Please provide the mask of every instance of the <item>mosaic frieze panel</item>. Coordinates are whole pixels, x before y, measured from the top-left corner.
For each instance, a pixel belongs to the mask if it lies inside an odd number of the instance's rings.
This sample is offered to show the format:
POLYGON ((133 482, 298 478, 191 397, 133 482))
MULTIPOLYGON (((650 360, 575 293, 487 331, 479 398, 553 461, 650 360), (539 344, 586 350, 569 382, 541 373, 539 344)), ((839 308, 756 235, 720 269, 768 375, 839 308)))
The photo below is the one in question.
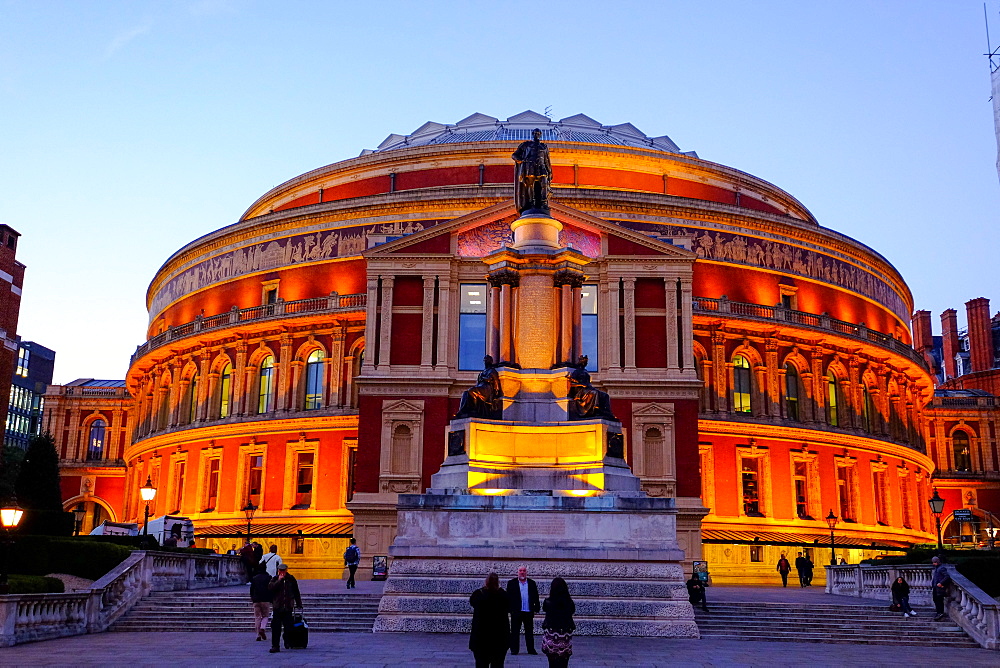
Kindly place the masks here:
POLYGON ((150 306, 150 316, 155 316, 170 304, 183 296, 217 283, 260 271, 306 262, 358 255, 367 249, 409 234, 421 231, 441 221, 397 221, 392 223, 349 227, 287 237, 232 250, 191 266, 166 282, 157 293, 150 306))
POLYGON ((766 268, 814 279, 858 293, 887 307, 905 322, 909 320, 909 310, 903 299, 888 283, 877 276, 852 264, 822 253, 775 241, 720 231, 662 225, 629 221, 615 221, 623 226, 641 232, 667 236, 685 236, 691 238, 691 250, 703 258, 766 268))
MULTIPOLYGON (((457 243, 457 255, 464 257, 484 257, 513 243, 513 233, 507 221, 499 220, 459 233, 457 243)), ((565 224, 559 235, 559 244, 577 251, 590 258, 598 258, 601 254, 601 240, 599 235, 565 224)))

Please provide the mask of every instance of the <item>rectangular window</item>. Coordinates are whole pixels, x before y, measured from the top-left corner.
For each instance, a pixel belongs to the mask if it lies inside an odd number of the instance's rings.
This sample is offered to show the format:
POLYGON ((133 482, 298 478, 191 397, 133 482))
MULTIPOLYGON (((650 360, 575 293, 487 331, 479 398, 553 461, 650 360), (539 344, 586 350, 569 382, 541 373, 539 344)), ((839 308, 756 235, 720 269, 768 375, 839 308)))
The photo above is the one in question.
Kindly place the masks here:
POLYGON ((248 457, 246 498, 253 505, 259 507, 261 499, 262 480, 263 468, 263 455, 251 455, 248 457))
POLYGON ((293 537, 293 554, 299 555, 304 554, 304 538, 300 529, 297 536, 293 537))
POLYGON ((742 461, 742 469, 741 476, 744 514, 753 517, 763 517, 760 507, 760 493, 759 458, 744 458, 742 461))
POLYGON ((183 496, 183 491, 185 476, 186 463, 183 461, 178 461, 174 463, 173 472, 173 496, 172 503, 173 513, 180 513, 183 496))
POLYGON ((223 370, 220 379, 220 391, 219 418, 226 418, 230 416, 231 380, 231 367, 228 363, 223 370))
POLYGON ((460 289, 459 341, 459 360, 458 369, 463 370, 479 370, 483 368, 483 359, 486 349, 487 303, 488 286, 484 284, 461 284, 460 289))
POLYGON ((841 519, 845 521, 852 522, 856 522, 856 516, 854 498, 854 466, 837 466, 838 497, 840 506, 841 519))
POLYGON ((206 480, 206 506, 205 511, 211 511, 216 509, 219 489, 220 465, 221 461, 220 458, 214 458, 208 461, 206 480))
POLYGON ((599 367, 598 350, 599 333, 598 324, 598 285, 587 284, 582 286, 581 295, 581 342, 582 354, 588 357, 587 371, 597 371, 599 367))
POLYGON ((18 355, 18 360, 15 374, 22 377, 27 377, 30 357, 30 351, 24 348, 19 348, 18 355))
POLYGON ((308 508, 311 503, 313 484, 314 453, 310 452, 301 452, 297 454, 296 475, 296 488, 295 505, 292 507, 298 509, 308 508))
POLYGON ((873 473, 876 520, 879 525, 889 525, 886 480, 886 475, 884 471, 877 471, 873 473))
POLYGON ((799 461, 793 463, 794 471, 793 480, 794 484, 796 508, 796 514, 798 518, 811 520, 808 510, 808 477, 807 473, 808 469, 807 463, 799 461))
POLYGON ((763 546, 751 545, 753 546, 749 546, 749 558, 750 562, 755 563, 763 563, 763 546))

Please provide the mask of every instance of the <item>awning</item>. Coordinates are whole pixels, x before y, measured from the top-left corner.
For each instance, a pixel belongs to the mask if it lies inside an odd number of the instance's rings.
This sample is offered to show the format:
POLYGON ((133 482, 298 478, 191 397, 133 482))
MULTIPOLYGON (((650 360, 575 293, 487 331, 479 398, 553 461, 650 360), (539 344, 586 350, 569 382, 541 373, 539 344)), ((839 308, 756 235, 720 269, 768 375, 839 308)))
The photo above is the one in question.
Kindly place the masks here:
MULTIPOLYGON (((321 537, 346 538, 353 537, 353 523, 348 522, 340 523, 252 523, 251 528, 252 537, 270 538, 291 537, 297 537, 316 538, 321 537)), ((246 536, 247 523, 238 524, 217 525, 195 528, 195 538, 234 538, 246 536)))
MULTIPOLYGON (((717 544, 757 544, 796 547, 830 546, 830 534, 808 533, 788 533, 768 531, 727 530, 721 529, 702 529, 702 543, 717 544)), ((859 549, 908 549, 912 544, 904 541, 884 540, 861 542, 856 536, 846 535, 834 535, 834 544, 839 547, 859 549)))

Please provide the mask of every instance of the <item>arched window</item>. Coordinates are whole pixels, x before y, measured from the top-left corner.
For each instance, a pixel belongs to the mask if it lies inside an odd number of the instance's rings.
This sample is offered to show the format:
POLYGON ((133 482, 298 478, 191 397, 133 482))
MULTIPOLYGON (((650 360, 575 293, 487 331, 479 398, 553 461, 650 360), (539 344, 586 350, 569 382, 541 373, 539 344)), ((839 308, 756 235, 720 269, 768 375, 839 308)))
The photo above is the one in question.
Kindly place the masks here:
POLYGON ((829 372, 826 378, 828 400, 827 401, 827 413, 828 423, 833 426, 839 426, 838 406, 839 402, 837 380, 833 373, 829 372))
POLYGON ((198 403, 198 377, 197 373, 193 373, 189 381, 187 401, 187 422, 192 423, 196 420, 198 403))
POLYGON ((323 352, 319 350, 315 350, 308 356, 306 364, 305 383, 305 398, 304 409, 308 410, 322 408, 324 357, 323 352))
POLYGON ((412 441, 412 433, 410 427, 403 424, 399 424, 394 428, 392 438, 391 469, 393 473, 401 474, 410 472, 410 464, 412 441))
POLYGON ((663 474, 663 454, 664 438, 660 429, 656 427, 648 427, 645 431, 643 441, 643 463, 645 475, 650 476, 659 476, 663 474))
POLYGON ((733 360, 734 372, 733 403, 733 412, 752 413, 751 398, 751 368, 747 359, 741 355, 737 355, 733 360))
POLYGON ((971 472, 971 455, 969 438, 967 432, 960 430, 956 430, 952 436, 954 467, 954 471, 971 472))
POLYGON ((258 412, 260 414, 270 412, 273 408, 274 390, 273 385, 274 361, 273 356, 268 355, 260 363, 259 371, 258 412))
POLYGON ((231 384, 232 368, 231 364, 227 362, 220 373, 219 388, 219 418, 226 418, 230 416, 231 412, 231 384))
POLYGON ((864 430, 869 433, 874 433, 874 419, 876 411, 872 394, 869 387, 866 383, 862 385, 862 425, 864 430))
POLYGON ((785 394, 786 414, 788 418, 796 421, 800 420, 799 403, 799 377, 796 366, 789 364, 785 364, 785 373, 785 394))
POLYGON ((100 419, 96 419, 91 423, 89 433, 88 445, 86 459, 91 461, 103 459, 103 450, 105 441, 106 429, 106 424, 104 420, 100 419))

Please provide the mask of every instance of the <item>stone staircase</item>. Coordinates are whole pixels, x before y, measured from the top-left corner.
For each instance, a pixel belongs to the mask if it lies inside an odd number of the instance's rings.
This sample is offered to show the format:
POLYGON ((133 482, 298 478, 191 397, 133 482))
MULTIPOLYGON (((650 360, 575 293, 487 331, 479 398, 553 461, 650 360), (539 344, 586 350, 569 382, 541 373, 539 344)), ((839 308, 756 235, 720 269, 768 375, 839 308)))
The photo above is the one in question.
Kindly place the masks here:
POLYGON ((949 620, 934 622, 934 608, 914 608, 919 616, 906 618, 899 613, 889 612, 886 605, 856 605, 747 602, 728 601, 709 604, 709 613, 696 608, 696 620, 703 639, 713 639, 868 644, 911 646, 939 646, 961 648, 974 648, 979 647, 959 626, 949 620))
MULTIPOLYGON (((155 592, 143 599, 111 627, 111 631, 167 631, 244 632, 251 633, 253 629, 253 614, 247 588, 241 586, 237 591, 171 592, 155 592)), ((312 632, 371 632, 377 614, 380 595, 346 592, 335 594, 303 594, 304 616, 312 632)))

